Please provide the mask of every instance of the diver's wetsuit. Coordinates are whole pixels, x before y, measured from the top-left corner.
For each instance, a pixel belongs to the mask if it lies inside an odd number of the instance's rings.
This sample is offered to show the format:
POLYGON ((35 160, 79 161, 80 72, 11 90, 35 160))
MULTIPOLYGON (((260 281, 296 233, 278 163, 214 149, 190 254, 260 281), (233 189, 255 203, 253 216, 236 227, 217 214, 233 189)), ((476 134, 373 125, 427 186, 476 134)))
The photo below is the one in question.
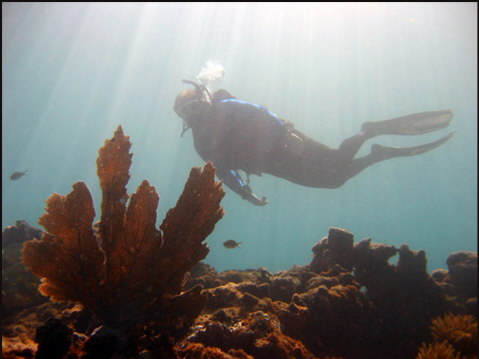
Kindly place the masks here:
POLYGON ((368 139, 383 134, 416 134, 428 132, 447 126, 452 117, 450 110, 419 113, 390 120, 367 123, 363 125, 363 131, 343 141, 338 149, 332 149, 318 142, 295 129, 291 123, 279 117, 264 107, 236 99, 221 89, 213 98, 212 103, 200 113, 195 114, 190 126, 192 130, 196 150, 205 161, 212 161, 216 167, 218 177, 231 189, 254 204, 265 204, 265 198, 259 202, 246 182, 237 171, 242 170, 248 175, 267 173, 304 186, 323 188, 337 188, 367 167, 377 162, 394 157, 414 155, 428 151, 447 141, 452 133, 434 142, 420 146, 405 148, 390 148, 373 144, 371 153, 360 158, 354 158, 362 144, 368 139), (215 96, 221 91, 224 96, 215 96))
POLYGON ((212 104, 210 113, 197 120, 201 125, 192 127, 195 147, 203 160, 213 162, 217 169, 217 176, 231 189, 243 196, 249 187, 237 170, 242 170, 246 173, 259 175, 266 173, 283 178, 295 183, 306 186, 332 188, 338 187, 365 167, 357 168, 350 163, 360 146, 367 139, 358 135, 344 142, 341 150, 334 150, 314 140, 294 129, 292 124, 282 119, 264 107, 235 99, 223 99, 212 104))
POLYGON ((195 147, 199 155, 206 161, 212 161, 216 167, 218 177, 229 187, 243 197, 249 193, 249 187, 237 170, 242 170, 246 173, 259 175, 266 171, 268 164, 288 134, 286 122, 262 106, 252 104, 232 98, 215 101, 208 112, 195 119, 196 125, 192 126, 193 135, 195 147))

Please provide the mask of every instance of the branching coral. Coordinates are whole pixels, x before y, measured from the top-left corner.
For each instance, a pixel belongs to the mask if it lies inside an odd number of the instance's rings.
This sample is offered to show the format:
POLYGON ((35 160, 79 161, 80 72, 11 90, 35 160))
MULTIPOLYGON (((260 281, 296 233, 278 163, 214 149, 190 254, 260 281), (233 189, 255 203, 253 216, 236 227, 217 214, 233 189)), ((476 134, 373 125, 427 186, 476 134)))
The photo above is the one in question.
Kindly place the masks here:
POLYGON ((461 315, 447 314, 441 317, 438 317, 432 320, 431 331, 433 339, 433 343, 429 344, 423 343, 419 349, 416 359, 460 359, 477 358, 477 319, 471 315, 461 315))
POLYGON ((145 180, 131 196, 127 205, 128 196, 126 188, 132 155, 129 151, 131 144, 120 126, 100 150, 97 162, 97 170, 102 191, 101 216, 99 223, 91 225, 96 215, 89 190, 83 182, 74 183, 72 192, 66 196, 54 194, 47 200, 46 212, 38 221, 46 230, 40 240, 36 239, 26 243, 23 250, 24 261, 31 270, 42 278, 41 292, 56 301, 71 301, 80 302, 111 328, 126 329, 136 324, 161 318, 164 323, 169 320, 172 327, 177 328, 187 321, 181 314, 194 318, 201 310, 201 304, 204 300, 198 287, 186 292, 181 292, 187 271, 208 254, 208 248, 203 242, 224 214, 220 202, 224 194, 220 183, 214 181, 215 170, 211 163, 207 163, 203 170, 194 167, 175 208, 169 210, 158 231, 156 227, 156 213, 159 197, 154 187, 145 180), (188 307, 175 318, 170 308, 188 307))
POLYGON ((429 344, 423 343, 419 349, 416 359, 463 359, 460 355, 456 354, 453 347, 446 342, 442 342, 438 343, 429 344))
POLYGON ((447 341, 456 350, 465 355, 471 355, 477 352, 477 344, 478 324, 476 319, 471 315, 458 315, 448 314, 444 316, 436 318, 432 321, 431 332, 435 341, 440 342, 447 341))

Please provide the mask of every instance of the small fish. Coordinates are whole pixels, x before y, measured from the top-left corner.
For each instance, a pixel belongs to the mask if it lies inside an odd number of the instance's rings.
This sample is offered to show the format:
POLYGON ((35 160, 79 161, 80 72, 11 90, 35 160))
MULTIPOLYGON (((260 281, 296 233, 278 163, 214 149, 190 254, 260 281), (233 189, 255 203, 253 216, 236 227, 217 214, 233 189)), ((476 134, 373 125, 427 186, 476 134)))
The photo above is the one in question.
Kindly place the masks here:
POLYGON ((25 172, 14 172, 10 177, 11 180, 17 180, 24 176, 25 175, 26 175, 28 170, 23 171, 25 172))
POLYGON ((228 240, 222 243, 225 248, 230 248, 242 247, 239 245, 243 242, 237 242, 233 240, 228 240))

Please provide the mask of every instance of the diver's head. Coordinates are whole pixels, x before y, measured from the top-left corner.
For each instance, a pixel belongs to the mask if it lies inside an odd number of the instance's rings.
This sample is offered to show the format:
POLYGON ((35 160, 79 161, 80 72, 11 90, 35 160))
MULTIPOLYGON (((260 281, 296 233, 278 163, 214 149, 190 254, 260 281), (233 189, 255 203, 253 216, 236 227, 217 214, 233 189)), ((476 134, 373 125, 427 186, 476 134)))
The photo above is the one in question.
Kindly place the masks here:
POLYGON ((193 89, 185 89, 178 94, 175 100, 174 106, 173 108, 176 114, 180 117, 186 121, 190 122, 195 113, 201 100, 197 93, 197 91, 193 89))
POLYGON ((183 80, 183 82, 193 85, 195 89, 186 89, 180 92, 176 97, 173 109, 177 115, 183 119, 183 129, 181 136, 190 128, 194 128, 197 121, 201 118, 205 111, 207 111, 211 104, 211 97, 208 90, 205 86, 196 84, 195 82, 187 80, 183 80))
POLYGON ((186 89, 180 92, 175 99, 174 110, 178 115, 191 125, 190 121, 191 122, 194 118, 193 117, 198 114, 211 104, 211 97, 209 92, 207 88, 203 85, 199 85, 192 81, 187 80, 183 80, 183 82, 193 85, 195 89, 186 89))

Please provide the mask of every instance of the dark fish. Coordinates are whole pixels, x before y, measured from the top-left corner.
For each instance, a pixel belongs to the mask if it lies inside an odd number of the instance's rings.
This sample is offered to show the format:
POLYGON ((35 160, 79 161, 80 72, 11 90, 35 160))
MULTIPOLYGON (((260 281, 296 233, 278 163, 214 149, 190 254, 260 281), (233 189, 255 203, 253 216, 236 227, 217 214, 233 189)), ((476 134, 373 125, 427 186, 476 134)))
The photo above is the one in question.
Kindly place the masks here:
POLYGON ((23 172, 14 172, 10 177, 11 180, 17 180, 21 178, 22 177, 27 174, 27 170, 23 172))
POLYGON ((242 247, 239 245, 243 242, 237 242, 233 240, 228 240, 222 243, 225 248, 230 248, 242 247))

